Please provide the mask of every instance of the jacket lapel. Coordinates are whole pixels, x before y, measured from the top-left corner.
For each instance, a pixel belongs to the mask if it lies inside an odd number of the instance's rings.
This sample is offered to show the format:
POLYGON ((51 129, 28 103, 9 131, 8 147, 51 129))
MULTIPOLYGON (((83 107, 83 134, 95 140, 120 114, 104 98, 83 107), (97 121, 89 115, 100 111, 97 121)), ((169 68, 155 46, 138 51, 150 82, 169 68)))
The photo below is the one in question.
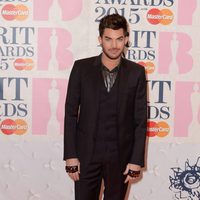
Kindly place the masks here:
POLYGON ((100 55, 95 59, 94 63, 92 76, 93 78, 93 86, 92 86, 94 91, 93 94, 94 94, 93 98, 94 102, 94 110, 96 114, 97 112, 96 119, 98 116, 99 109, 99 105, 100 91, 102 78, 101 77, 101 55, 100 55))
POLYGON ((118 118, 119 118, 121 113, 121 109, 123 109, 123 101, 124 103, 123 99, 125 98, 125 94, 124 91, 126 90, 128 83, 128 74, 129 76, 128 68, 126 64, 126 62, 124 58, 123 57, 120 65, 119 77, 118 94, 118 101, 117 108, 118 118))

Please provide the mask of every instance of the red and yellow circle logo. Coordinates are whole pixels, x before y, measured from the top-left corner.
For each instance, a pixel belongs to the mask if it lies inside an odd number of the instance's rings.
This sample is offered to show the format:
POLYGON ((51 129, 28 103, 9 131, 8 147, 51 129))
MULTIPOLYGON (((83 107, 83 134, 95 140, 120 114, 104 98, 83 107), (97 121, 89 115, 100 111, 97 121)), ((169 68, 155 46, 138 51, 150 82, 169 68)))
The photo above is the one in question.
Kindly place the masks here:
POLYGON ((14 65, 15 69, 20 71, 23 70, 32 70, 34 66, 34 63, 32 59, 29 58, 25 59, 19 58, 14 61, 14 65))
POLYGON ((159 137, 164 137, 168 135, 170 131, 170 128, 168 124, 167 123, 163 121, 159 122, 149 121, 148 123, 147 132, 147 136, 152 137, 158 136, 159 137))
POLYGON ((155 67, 154 63, 150 61, 146 62, 141 61, 137 63, 141 65, 144 67, 147 74, 151 74, 154 73, 155 69, 155 67))
POLYGON ((28 7, 22 4, 18 5, 8 4, 4 6, 1 11, 2 17, 6 20, 10 21, 14 20, 23 21, 27 19, 29 15, 29 11, 28 7))
POLYGON ((147 14, 147 18, 148 22, 154 25, 160 24, 164 25, 168 25, 172 23, 174 18, 174 15, 171 10, 167 9, 162 9, 162 10, 155 8, 151 9, 150 9, 147 14))
POLYGON ((17 135, 22 135, 26 133, 28 129, 28 127, 27 122, 22 119, 18 119, 14 120, 10 119, 7 119, 3 120, 0 126, 0 130, 1 130, 3 134, 8 135, 16 134, 17 135))

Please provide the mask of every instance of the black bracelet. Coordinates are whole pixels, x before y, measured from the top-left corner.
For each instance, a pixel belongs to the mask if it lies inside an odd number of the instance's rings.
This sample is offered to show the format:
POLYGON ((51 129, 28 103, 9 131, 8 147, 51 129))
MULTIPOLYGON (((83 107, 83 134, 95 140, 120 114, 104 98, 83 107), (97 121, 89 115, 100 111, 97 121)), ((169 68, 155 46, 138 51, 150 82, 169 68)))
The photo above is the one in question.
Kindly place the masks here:
POLYGON ((78 171, 78 166, 65 166, 65 169, 67 173, 74 173, 78 171))
POLYGON ((132 170, 129 169, 128 174, 129 176, 134 178, 139 177, 140 173, 140 171, 136 171, 132 170))

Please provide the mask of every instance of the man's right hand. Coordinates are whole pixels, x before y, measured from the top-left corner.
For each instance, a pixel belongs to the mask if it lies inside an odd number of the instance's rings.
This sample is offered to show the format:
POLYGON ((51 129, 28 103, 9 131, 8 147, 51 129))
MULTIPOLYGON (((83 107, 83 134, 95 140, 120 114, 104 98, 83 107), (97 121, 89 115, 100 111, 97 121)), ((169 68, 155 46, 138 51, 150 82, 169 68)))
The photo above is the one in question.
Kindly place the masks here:
POLYGON ((77 181, 79 180, 80 168, 80 163, 78 159, 76 158, 69 158, 71 159, 67 159, 66 162, 66 166, 78 166, 78 171, 73 173, 68 173, 68 174, 72 180, 77 181))

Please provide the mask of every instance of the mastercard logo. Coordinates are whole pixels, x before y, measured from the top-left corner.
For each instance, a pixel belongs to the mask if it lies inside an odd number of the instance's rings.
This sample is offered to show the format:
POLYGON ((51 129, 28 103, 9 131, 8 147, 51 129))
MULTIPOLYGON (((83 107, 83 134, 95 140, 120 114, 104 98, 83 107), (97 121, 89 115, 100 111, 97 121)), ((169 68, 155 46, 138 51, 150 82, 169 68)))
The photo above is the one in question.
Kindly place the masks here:
POLYGON ((14 120, 10 119, 6 119, 4 120, 3 120, 0 126, 0 130, 1 130, 3 134, 7 135, 11 135, 13 134, 18 135, 22 135, 26 133, 28 129, 28 125, 27 125, 26 121, 25 121, 22 119, 18 119, 14 120))
POLYGON ((147 14, 147 18, 148 22, 154 25, 160 24, 165 25, 170 25, 168 24, 172 23, 173 19, 174 19, 174 15, 171 10, 167 9, 162 9, 162 10, 154 8, 155 9, 150 9, 147 14))
POLYGON ((164 137, 168 135, 170 131, 170 129, 169 125, 165 122, 164 121, 158 122, 150 121, 148 122, 147 131, 147 136, 152 137, 158 136, 159 137, 164 137))
POLYGON ((21 4, 19 5, 8 4, 4 6, 1 11, 2 17, 6 20, 10 21, 14 20, 23 21, 27 19, 29 15, 29 10, 27 6, 21 4))
POLYGON ((141 62, 143 61, 137 63, 141 65, 144 67, 147 74, 151 74, 155 71, 155 67, 154 63, 149 61, 150 62, 141 62))
POLYGON ((14 61, 14 65, 15 69, 20 71, 23 70, 32 70, 34 66, 34 63, 32 59, 29 58, 25 59, 19 58, 14 61))

